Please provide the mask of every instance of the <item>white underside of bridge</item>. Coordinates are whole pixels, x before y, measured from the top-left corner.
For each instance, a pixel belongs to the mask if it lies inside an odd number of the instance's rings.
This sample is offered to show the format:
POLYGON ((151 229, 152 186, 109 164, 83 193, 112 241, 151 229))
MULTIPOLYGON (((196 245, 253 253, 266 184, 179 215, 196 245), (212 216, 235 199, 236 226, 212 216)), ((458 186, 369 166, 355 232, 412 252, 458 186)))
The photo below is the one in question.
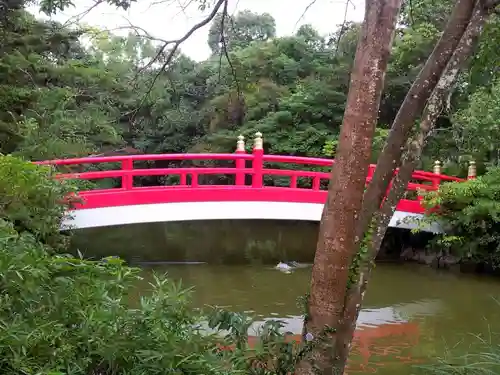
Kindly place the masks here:
MULTIPOLYGON (((277 220, 320 221, 324 204, 308 203, 298 203, 258 201, 254 202, 239 201, 227 202, 196 202, 151 204, 74 210, 70 212, 62 224, 62 229, 79 229, 145 223, 206 220, 242 220, 246 219, 277 220)), ((390 222, 390 227, 413 229, 419 226, 418 220, 424 215, 411 213, 396 211, 390 222)), ((443 231, 438 223, 420 228, 424 231, 436 233, 443 231)))

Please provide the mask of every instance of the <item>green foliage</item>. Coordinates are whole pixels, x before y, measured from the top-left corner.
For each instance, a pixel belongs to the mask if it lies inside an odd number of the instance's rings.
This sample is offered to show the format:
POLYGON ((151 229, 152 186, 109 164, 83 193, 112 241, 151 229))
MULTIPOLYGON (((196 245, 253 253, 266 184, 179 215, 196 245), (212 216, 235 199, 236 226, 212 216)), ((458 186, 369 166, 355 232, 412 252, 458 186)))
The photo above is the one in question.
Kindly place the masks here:
POLYGON ((108 373, 115 372, 131 374, 162 374, 170 368, 189 373, 222 374, 227 373, 220 362, 216 360, 214 339, 197 331, 195 318, 188 306, 188 295, 166 279, 156 277, 151 296, 142 297, 138 308, 129 308, 129 296, 134 290, 134 284, 138 279, 138 270, 124 266, 119 260, 111 259, 95 262, 50 254, 33 236, 27 233, 18 233, 3 220, 0 229, 0 279, 2 303, 0 309, 0 372, 12 374, 38 373, 85 374, 101 372, 108 373))
POLYGON ((138 270, 126 266, 119 259, 109 258, 96 262, 55 254, 54 250, 65 250, 63 243, 57 242, 60 221, 67 207, 62 204, 64 197, 72 190, 67 185, 54 179, 49 168, 37 166, 11 156, 0 156, 0 163, 0 213, 0 354, 0 372, 12 374, 85 374, 101 372, 115 372, 131 374, 159 374, 170 368, 200 373, 213 374, 225 373, 225 367, 216 358, 214 340, 196 328, 197 316, 188 308, 188 293, 164 278, 155 278, 152 295, 142 298, 137 308, 130 308, 130 296, 139 277, 138 270))
POLYGON ((456 253, 479 263, 483 263, 498 269, 500 265, 500 168, 491 168, 483 175, 474 180, 461 183, 448 183, 441 185, 439 191, 428 193, 425 198, 425 202, 428 207, 439 207, 439 209, 431 215, 432 220, 439 218, 444 223, 447 233, 438 239, 438 244, 442 249, 456 253))
POLYGON ((461 345, 455 345, 447 350, 442 357, 438 357, 436 363, 425 366, 419 366, 427 373, 434 375, 476 375, 497 374, 500 370, 500 347, 497 342, 498 334, 490 331, 487 335, 471 335, 473 339, 472 342, 467 344, 466 354, 464 356, 461 345))
POLYGON ((222 18, 222 13, 218 13, 212 22, 209 32, 208 39, 208 44, 214 54, 220 54, 224 49, 229 50, 236 48, 243 48, 248 47, 253 41, 266 41, 276 35, 276 27, 274 18, 269 14, 256 14, 247 10, 237 13, 234 17, 228 15, 222 18), (222 26, 224 29, 222 33, 222 26))
POLYGON ((233 364, 239 373, 254 375, 285 375, 293 372, 296 365, 306 351, 310 350, 309 346, 301 346, 293 341, 286 340, 286 336, 282 331, 284 322, 273 320, 266 321, 255 334, 260 339, 253 345, 249 345, 248 331, 252 329, 253 320, 243 314, 239 314, 216 308, 212 312, 209 322, 209 327, 226 333, 222 344, 233 349, 220 354, 229 362, 233 364))
POLYGON ((116 128, 110 124, 113 115, 117 114, 115 109, 110 105, 107 90, 114 90, 113 85, 109 86, 113 74, 96 68, 92 63, 84 61, 85 53, 78 40, 83 31, 66 29, 53 22, 38 21, 23 9, 10 12, 9 22, 1 25, 3 33, 3 51, 0 62, 0 152, 13 153, 34 160, 50 158, 86 155, 107 145, 120 144, 121 138, 116 128))
MULTIPOLYGON (((389 131, 386 129, 381 128, 377 128, 374 137, 372 146, 372 150, 371 159, 374 164, 377 159, 379 154, 382 150, 389 131)), ((327 140, 323 147, 323 154, 330 157, 334 157, 338 144, 338 139, 334 138, 333 139, 327 140)))
POLYGON ((412 27, 417 25, 426 24, 430 24, 439 29, 442 30, 448 20, 448 17, 451 12, 454 2, 450 0, 434 1, 436 0, 405 0, 403 3, 400 22, 405 25, 412 27))
POLYGON ((34 235, 37 240, 50 244, 55 247, 60 246, 63 236, 59 235, 60 223, 67 207, 62 200, 65 195, 76 191, 76 186, 71 186, 67 182, 55 180, 53 170, 49 167, 35 165, 14 157, 0 155, 0 220, 13 223, 18 230, 26 231, 34 235))
POLYGON ((500 77, 492 83, 490 87, 483 87, 478 89, 470 95, 468 105, 456 113, 454 117, 453 132, 457 146, 463 153, 467 152, 483 160, 489 164, 500 166, 500 125, 498 121, 500 117, 500 77))
POLYGON ((281 329, 284 324, 274 321, 265 322, 255 346, 248 343, 248 330, 254 321, 245 316, 216 309, 204 313, 190 307, 190 292, 163 276, 155 276, 149 295, 141 297, 138 303, 133 303, 141 270, 126 266, 122 260, 113 257, 92 261, 61 254, 65 249, 64 243, 53 241, 59 232, 59 224, 65 210, 62 199, 72 190, 67 185, 54 179, 49 168, 35 165, 11 156, 0 156, 0 198, 0 358, 0 372, 13 375, 40 374, 82 375, 104 373, 114 373, 135 375, 152 374, 164 374, 171 371, 187 374, 287 374, 299 360, 300 347, 286 341, 281 329))
MULTIPOLYGON (((146 153, 217 152, 233 152, 238 134, 249 137, 259 130, 263 133, 267 153, 315 156, 328 155, 333 157, 344 110, 360 25, 353 22, 323 37, 309 25, 302 25, 294 36, 276 38, 275 21, 270 15, 242 11, 224 22, 224 33, 229 55, 219 57, 221 24, 220 15, 212 22, 208 42, 215 54, 205 61, 197 63, 178 52, 165 72, 157 72, 159 64, 144 66, 156 56, 158 44, 134 33, 124 37, 86 27, 69 29, 56 23, 37 20, 23 10, 23 2, 9 12, 8 22, 0 23, 4 36, 3 53, 0 59, 0 152, 11 153, 33 160, 103 153, 130 146, 146 153)), ((480 137, 488 137, 482 127, 485 120, 467 103, 493 102, 498 62, 495 38, 499 37, 498 20, 495 16, 485 29, 488 39, 482 42, 474 59, 470 76, 463 74, 455 94, 450 98, 450 109, 437 123, 439 130, 426 148, 421 168, 429 168, 432 160, 445 158, 449 170, 462 172, 462 159, 473 154, 479 162, 491 163, 492 152, 477 151, 480 137)), ((387 132, 408 89, 439 37, 452 3, 422 0, 410 5, 405 3, 400 20, 402 26, 396 33, 383 96, 373 153, 373 162, 381 148, 387 132)), ((70 2, 41 2, 42 10, 51 13, 70 2)), ((111 2, 115 6, 127 8, 130 2, 111 2)), ((198 1, 200 8, 210 6, 210 2, 198 1)), ((495 142, 493 132, 490 137, 492 150, 495 142)))

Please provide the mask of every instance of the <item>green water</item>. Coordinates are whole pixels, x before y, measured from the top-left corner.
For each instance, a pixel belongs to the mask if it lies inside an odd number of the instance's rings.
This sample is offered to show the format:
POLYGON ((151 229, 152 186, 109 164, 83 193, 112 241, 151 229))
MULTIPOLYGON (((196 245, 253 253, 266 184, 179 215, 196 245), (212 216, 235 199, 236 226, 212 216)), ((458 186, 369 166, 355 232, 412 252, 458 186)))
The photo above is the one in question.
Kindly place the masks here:
MULTIPOLYGON (((457 356, 480 350, 480 341, 485 340, 497 343, 496 332, 500 333, 500 303, 495 300, 500 294, 500 283, 495 279, 455 275, 449 272, 437 272, 429 268, 406 265, 377 265, 366 296, 363 310, 358 321, 358 326, 347 373, 377 373, 390 375, 420 373, 419 365, 432 363, 436 357, 443 357, 449 349, 457 356)), ((166 265, 145 268, 144 291, 153 269, 157 272, 167 272, 173 279, 182 279, 184 286, 195 286, 194 296, 194 306, 216 305, 228 307, 234 311, 249 312, 256 315, 259 319, 272 318, 285 319, 288 325, 285 329, 299 335, 303 324, 300 317, 301 312, 296 302, 298 296, 305 294, 310 280, 310 269, 299 269, 289 275, 265 266, 216 266, 203 264, 199 265, 166 265)))

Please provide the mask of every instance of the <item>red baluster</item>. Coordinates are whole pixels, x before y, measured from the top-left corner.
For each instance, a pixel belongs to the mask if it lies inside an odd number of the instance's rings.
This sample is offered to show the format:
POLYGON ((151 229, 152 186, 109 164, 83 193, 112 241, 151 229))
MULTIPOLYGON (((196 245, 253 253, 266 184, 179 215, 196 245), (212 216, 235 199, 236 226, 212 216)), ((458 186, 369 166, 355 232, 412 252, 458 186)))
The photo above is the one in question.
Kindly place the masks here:
POLYGON ((373 177, 374 172, 376 167, 375 165, 370 165, 369 168, 366 180, 366 187, 370 183, 373 177))
POLYGON ((192 172, 191 175, 191 187, 195 187, 194 188, 198 187, 198 172, 192 172))
MULTIPOLYGON (((133 188, 133 175, 131 174, 123 174, 122 177, 122 188, 126 190, 129 190, 133 188)), ((134 169, 133 162, 132 158, 127 158, 122 161, 122 171, 131 171, 134 169)))
POLYGON ((253 152, 253 170, 252 183, 252 187, 259 188, 263 187, 263 142, 262 135, 259 131, 255 135, 254 145, 253 152))
POLYGON ((320 188, 320 177, 318 176, 314 176, 313 179, 312 189, 315 190, 319 190, 320 188))

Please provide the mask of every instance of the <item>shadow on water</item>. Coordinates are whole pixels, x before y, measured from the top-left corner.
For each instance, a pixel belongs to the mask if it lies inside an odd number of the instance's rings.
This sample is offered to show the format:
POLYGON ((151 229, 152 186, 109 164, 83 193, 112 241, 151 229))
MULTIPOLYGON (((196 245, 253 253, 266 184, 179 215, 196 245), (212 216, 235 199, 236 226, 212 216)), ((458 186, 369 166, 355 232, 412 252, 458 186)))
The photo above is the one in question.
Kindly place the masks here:
POLYGON ((76 230, 72 239, 73 245, 87 255, 98 257, 117 255, 132 262, 138 261, 143 262, 169 261, 186 262, 206 262, 224 264, 273 263, 283 260, 311 261, 314 253, 317 238, 318 224, 313 222, 278 221, 264 220, 211 220, 200 221, 136 224, 76 230))
MULTIPOLYGON (((133 263, 170 261, 175 262, 208 262, 212 264, 275 264, 280 261, 313 262, 319 225, 315 222, 260 220, 209 220, 201 221, 137 224, 75 230, 71 245, 87 256, 100 258, 111 255, 117 255, 133 263)), ((400 254, 404 230, 389 228, 387 245, 383 249, 389 248, 390 256, 398 258, 400 254)))

